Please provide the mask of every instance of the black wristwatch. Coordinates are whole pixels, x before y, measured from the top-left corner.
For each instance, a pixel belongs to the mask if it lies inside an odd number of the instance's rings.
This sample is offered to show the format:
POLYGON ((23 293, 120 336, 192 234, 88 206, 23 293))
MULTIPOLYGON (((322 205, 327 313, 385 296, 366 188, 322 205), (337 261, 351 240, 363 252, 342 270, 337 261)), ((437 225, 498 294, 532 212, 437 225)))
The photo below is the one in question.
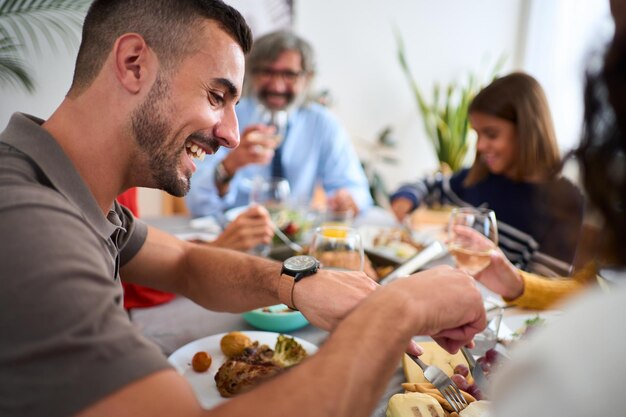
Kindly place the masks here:
POLYGON ((226 185, 230 182, 233 177, 233 175, 228 174, 228 173, 225 168, 222 160, 216 165, 214 174, 215 178, 216 185, 220 186, 221 185, 226 185))
POLYGON ((286 259, 283 263, 279 282, 278 293, 279 300, 293 310, 297 310, 293 300, 293 290, 295 283, 299 281, 303 278, 314 274, 318 271, 320 264, 316 258, 306 255, 298 255, 286 259))

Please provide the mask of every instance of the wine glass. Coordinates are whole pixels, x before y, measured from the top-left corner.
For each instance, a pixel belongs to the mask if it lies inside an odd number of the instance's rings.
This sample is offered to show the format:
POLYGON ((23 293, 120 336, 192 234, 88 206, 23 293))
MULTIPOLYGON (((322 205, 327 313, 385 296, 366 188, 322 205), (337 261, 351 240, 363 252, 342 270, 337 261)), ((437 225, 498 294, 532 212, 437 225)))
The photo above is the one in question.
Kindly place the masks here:
MULTIPOLYGON (((290 194, 290 188, 289 183, 285 178, 277 177, 266 179, 259 177, 254 178, 250 192, 250 203, 264 206, 268 211, 275 227, 283 223, 288 216, 288 206, 290 194)), ((260 244, 251 251, 257 255, 266 256, 269 254, 272 245, 264 244, 260 244)))
POLYGON ((461 208, 455 208, 451 211, 448 227, 448 250, 455 259, 458 268, 472 275, 477 274, 489 265, 492 251, 498 244, 498 237, 497 224, 494 211, 482 208, 465 207, 461 208))
POLYGON ((361 237, 356 229, 342 226, 336 226, 324 226, 317 228, 312 239, 309 250, 309 254, 317 258, 320 262, 322 268, 326 269, 363 271, 364 265, 364 251, 361 237))
POLYGON ((258 122, 268 126, 272 126, 276 129, 273 135, 272 135, 276 143, 276 147, 278 147, 284 138, 286 133, 288 115, 286 110, 275 110, 269 109, 262 104, 259 104, 256 109, 257 114, 256 119, 258 122))

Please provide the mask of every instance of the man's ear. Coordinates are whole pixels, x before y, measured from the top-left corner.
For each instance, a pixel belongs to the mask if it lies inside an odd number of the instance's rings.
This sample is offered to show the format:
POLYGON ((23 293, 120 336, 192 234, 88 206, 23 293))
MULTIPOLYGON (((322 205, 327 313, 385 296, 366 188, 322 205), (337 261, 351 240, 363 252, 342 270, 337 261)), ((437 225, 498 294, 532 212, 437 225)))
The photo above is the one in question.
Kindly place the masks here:
POLYGON ((128 33, 123 35, 116 40, 113 51, 114 55, 116 76, 121 85, 132 94, 138 94, 144 86, 152 83, 151 76, 157 71, 157 62, 154 54, 147 45, 143 37, 138 34, 132 33, 128 33))

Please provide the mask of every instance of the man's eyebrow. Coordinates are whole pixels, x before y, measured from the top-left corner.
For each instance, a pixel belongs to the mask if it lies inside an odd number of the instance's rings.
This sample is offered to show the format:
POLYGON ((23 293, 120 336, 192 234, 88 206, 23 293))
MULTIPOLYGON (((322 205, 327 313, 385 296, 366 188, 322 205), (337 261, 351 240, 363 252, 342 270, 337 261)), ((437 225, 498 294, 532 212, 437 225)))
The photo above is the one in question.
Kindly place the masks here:
POLYGON ((223 87, 225 87, 227 91, 231 96, 238 97, 239 93, 239 92, 237 88, 233 82, 226 78, 217 78, 213 80, 223 87))

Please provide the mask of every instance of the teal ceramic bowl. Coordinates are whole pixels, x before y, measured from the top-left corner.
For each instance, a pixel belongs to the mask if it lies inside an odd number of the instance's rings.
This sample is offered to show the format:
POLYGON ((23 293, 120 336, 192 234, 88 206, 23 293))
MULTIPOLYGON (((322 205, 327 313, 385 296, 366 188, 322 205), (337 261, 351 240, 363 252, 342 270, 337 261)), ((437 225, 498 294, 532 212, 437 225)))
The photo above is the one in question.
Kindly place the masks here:
POLYGON ((243 318, 251 325, 258 329, 277 332, 285 332, 295 330, 306 326, 308 323, 307 319, 298 311, 289 310, 287 306, 282 304, 272 306, 258 309, 247 312, 243 314, 243 318))

